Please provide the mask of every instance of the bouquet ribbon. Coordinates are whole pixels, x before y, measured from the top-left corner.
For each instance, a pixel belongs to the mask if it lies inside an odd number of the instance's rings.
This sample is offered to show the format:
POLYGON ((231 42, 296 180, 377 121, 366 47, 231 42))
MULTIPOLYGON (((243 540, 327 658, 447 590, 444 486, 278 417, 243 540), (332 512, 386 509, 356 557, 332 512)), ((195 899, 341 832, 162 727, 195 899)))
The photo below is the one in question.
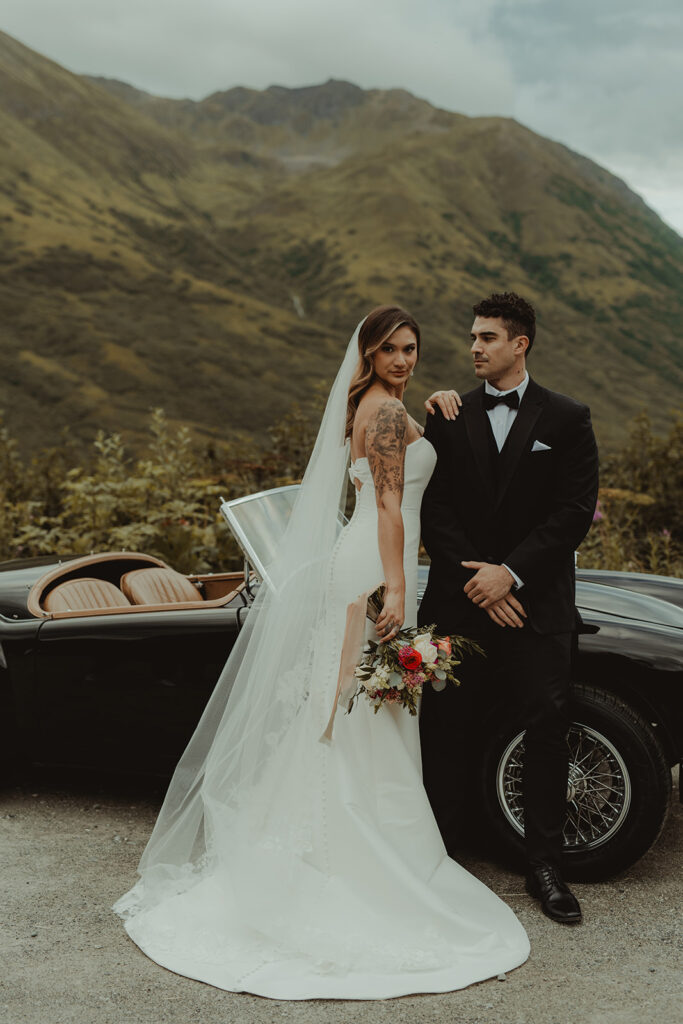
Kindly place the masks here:
POLYGON ((326 729, 320 738, 320 742, 330 743, 332 738, 334 720, 338 704, 351 697, 356 690, 355 672, 360 656, 363 645, 367 612, 368 599, 376 588, 363 593, 347 607, 346 624, 340 659, 339 671, 336 690, 329 720, 326 729))

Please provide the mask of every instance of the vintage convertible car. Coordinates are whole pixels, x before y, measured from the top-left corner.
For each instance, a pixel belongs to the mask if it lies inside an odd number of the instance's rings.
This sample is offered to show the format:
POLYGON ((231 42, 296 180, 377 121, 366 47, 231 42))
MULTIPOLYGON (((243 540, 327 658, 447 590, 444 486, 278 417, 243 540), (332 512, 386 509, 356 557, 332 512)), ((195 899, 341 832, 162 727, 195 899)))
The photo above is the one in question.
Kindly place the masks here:
MULTIPOLYGON (((245 554, 244 571, 183 576, 157 558, 129 551, 0 563, 0 701, 2 732, 0 760, 15 771, 31 764, 62 765, 169 776, 199 718, 249 608, 255 587, 270 585, 268 567, 280 540, 298 488, 294 485, 222 504, 222 510, 245 554)), ((570 766, 565 833, 567 874, 585 880, 606 877, 634 862, 653 844, 663 827, 670 801, 672 768, 683 757, 683 580, 634 574, 578 571, 576 594, 585 629, 579 637, 574 669, 574 720, 569 734, 570 766)), ((524 730, 509 707, 494 704, 470 730, 464 769, 460 763, 453 793, 468 791, 484 826, 503 854, 518 854, 523 834, 521 775, 524 753, 524 730)), ((420 578, 424 588, 429 566, 422 566, 420 578)))

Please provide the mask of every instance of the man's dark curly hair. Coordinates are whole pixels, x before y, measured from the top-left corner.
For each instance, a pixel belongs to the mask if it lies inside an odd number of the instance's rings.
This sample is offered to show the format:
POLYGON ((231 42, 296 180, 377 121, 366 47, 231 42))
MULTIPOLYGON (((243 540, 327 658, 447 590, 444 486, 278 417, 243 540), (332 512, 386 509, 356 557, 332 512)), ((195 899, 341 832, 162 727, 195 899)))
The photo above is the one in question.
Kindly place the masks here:
POLYGON ((475 316, 495 318, 502 318, 509 339, 521 335, 528 337, 529 343, 527 350, 527 356, 533 345, 535 334, 535 311, 532 305, 525 299, 513 292, 507 293, 495 293, 473 306, 475 316))

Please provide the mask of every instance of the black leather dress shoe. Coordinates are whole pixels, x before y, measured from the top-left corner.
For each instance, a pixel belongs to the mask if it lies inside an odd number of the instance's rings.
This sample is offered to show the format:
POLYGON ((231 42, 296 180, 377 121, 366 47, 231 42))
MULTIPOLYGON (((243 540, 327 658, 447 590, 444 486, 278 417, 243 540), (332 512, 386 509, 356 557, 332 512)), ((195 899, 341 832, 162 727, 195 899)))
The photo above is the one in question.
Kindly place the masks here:
POLYGON ((530 868, 526 878, 527 893, 540 900, 542 909, 546 916, 559 923, 566 924, 579 924, 582 919, 581 909, 577 899, 571 892, 560 876, 557 870, 550 865, 541 865, 530 868))

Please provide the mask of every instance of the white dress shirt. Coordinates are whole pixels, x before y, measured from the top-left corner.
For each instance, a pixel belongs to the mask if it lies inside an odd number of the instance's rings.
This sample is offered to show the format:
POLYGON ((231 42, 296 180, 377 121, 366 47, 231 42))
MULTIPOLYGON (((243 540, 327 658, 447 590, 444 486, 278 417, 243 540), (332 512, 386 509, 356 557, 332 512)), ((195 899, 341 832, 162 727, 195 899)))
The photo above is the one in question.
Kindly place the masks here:
MULTIPOLYGON (((499 452, 502 450, 512 425, 517 415, 517 411, 502 403, 487 411, 496 444, 499 452)), ((525 372, 524 380, 515 388, 504 391, 498 390, 487 381, 485 383, 485 392, 494 396, 501 396, 517 391, 521 402, 529 380, 529 375, 525 372)), ((519 589, 523 586, 523 582, 504 562, 503 565, 510 573, 514 580, 514 589, 519 589)))
MULTIPOLYGON (((510 429, 517 415, 517 411, 502 403, 487 411, 498 450, 500 452, 507 438, 510 429)), ((504 391, 497 390, 486 380, 485 385, 485 392, 496 397, 507 395, 517 390, 521 402, 529 381, 529 376, 526 372, 523 381, 515 388, 504 391)))

